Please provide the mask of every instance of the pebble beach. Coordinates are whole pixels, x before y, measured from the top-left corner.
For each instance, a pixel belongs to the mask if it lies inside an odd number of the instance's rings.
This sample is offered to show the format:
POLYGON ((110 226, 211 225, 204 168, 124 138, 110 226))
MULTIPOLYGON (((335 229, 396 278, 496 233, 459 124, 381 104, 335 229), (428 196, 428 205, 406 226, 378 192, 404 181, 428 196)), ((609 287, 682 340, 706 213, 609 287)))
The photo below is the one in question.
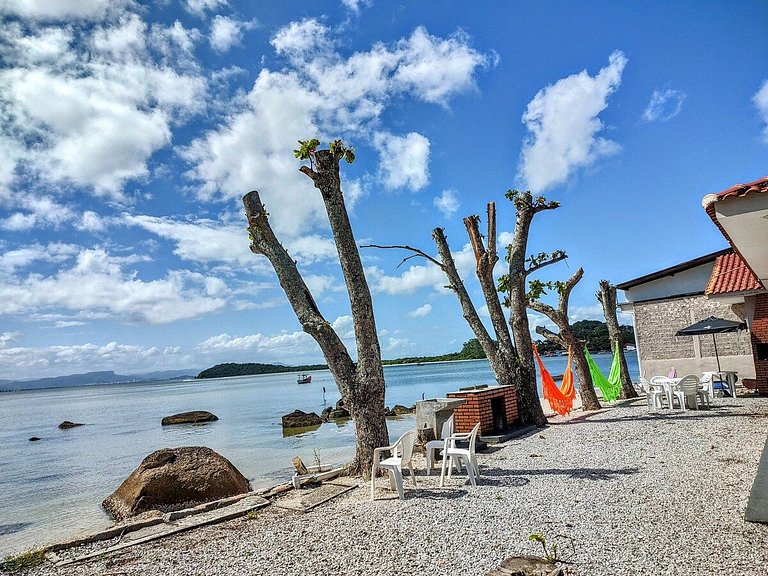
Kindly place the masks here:
MULTIPOLYGON (((439 473, 427 476, 423 457, 417 458, 417 487, 406 478, 405 501, 389 491, 386 478, 377 479, 376 501, 370 501, 370 484, 363 484, 305 513, 269 505, 241 518, 174 535, 85 561, 58 567, 49 562, 25 572, 34 575, 172 575, 176 576, 338 574, 486 574, 510 556, 542 553, 541 545, 529 539, 532 533, 541 533, 549 544, 557 543, 565 574, 594 575, 639 574, 765 574, 768 566, 768 525, 744 522, 744 511, 768 430, 768 398, 715 398, 711 410, 649 412, 644 398, 622 402, 597 412, 574 412, 569 417, 551 417, 549 426, 493 446, 478 455, 482 479, 477 487, 470 486, 463 475, 455 476, 440 489, 439 473)), ((60 559, 73 558, 115 544, 112 540, 57 552, 60 559)))

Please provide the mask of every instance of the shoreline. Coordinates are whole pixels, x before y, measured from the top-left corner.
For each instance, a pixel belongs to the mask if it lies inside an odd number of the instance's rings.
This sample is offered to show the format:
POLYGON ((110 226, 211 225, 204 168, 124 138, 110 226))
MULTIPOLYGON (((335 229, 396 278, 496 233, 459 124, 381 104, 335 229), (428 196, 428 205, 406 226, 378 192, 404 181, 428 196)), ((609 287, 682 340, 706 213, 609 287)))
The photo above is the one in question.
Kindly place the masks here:
MULTIPOLYGON (((529 541, 528 535, 541 531, 549 541, 561 532, 573 541, 572 574, 666 573, 681 574, 753 573, 755 567, 768 563, 768 526, 743 522, 747 495, 754 477, 768 422, 768 398, 717 399, 711 410, 649 414, 644 398, 625 401, 599 411, 552 418, 548 427, 498 445, 490 452, 478 454, 482 473, 476 489, 465 484, 466 476, 455 476, 442 489, 437 486, 437 475, 425 476, 423 458, 417 459, 417 488, 406 482, 406 500, 393 497, 384 478, 377 481, 377 501, 370 502, 370 484, 363 484, 308 513, 297 513, 270 505, 246 517, 181 533, 96 559, 58 569, 49 564, 28 572, 35 575, 62 574, 92 575, 110 573, 116 565, 124 574, 298 574, 462 573, 471 566, 473 573, 485 573, 513 554, 540 554, 539 545, 529 541), (377 550, 377 562, 371 562, 364 550, 377 550)), ((61 557, 98 548, 94 545, 60 553, 61 557)))

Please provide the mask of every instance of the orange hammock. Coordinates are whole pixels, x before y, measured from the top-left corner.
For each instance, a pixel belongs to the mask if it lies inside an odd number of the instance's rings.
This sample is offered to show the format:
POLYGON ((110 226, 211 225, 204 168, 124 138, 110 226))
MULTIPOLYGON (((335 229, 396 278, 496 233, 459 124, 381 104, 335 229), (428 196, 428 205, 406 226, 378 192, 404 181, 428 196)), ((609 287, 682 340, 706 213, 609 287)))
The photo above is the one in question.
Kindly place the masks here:
POLYGON ((573 403, 575 396, 575 389, 573 383, 573 373, 571 367, 571 350, 569 346, 567 365, 563 377, 562 385, 558 387, 553 378, 546 369, 540 357, 535 344, 533 344, 533 350, 537 360, 541 374, 543 395, 555 412, 563 416, 569 414, 572 409, 573 403))

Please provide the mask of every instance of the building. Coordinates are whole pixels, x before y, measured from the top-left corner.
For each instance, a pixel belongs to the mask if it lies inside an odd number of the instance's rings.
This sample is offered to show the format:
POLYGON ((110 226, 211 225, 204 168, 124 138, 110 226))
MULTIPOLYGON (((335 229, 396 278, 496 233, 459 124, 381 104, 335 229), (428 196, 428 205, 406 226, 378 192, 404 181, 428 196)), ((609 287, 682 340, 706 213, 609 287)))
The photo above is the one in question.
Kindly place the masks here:
MULTIPOLYGON (((737 321, 744 321, 744 301, 712 298, 707 292, 714 278, 731 278, 725 272, 725 266, 734 266, 738 256, 730 247, 716 252, 618 284, 617 288, 624 291, 626 301, 620 309, 633 315, 637 353, 641 376, 648 378, 657 375, 666 375, 673 366, 679 375, 697 374, 718 368, 712 336, 675 336, 678 330, 710 316, 714 316, 737 321)), ((755 372, 749 332, 718 334, 716 344, 721 366, 738 371, 741 378, 754 378, 755 372)), ((739 286, 759 286, 757 280, 750 272, 739 286)), ((721 281, 713 286, 718 290, 723 290, 727 287, 721 281)))
POLYGON ((768 289, 768 213, 768 176, 750 183, 736 185, 722 192, 705 196, 702 201, 704 209, 729 243, 738 257, 757 281, 757 287, 751 289, 746 285, 742 285, 735 279, 714 281, 710 297, 722 302, 727 302, 734 306, 743 306, 744 318, 749 327, 751 350, 754 364, 755 380, 751 383, 749 377, 743 379, 747 385, 753 384, 762 393, 768 393, 768 289))

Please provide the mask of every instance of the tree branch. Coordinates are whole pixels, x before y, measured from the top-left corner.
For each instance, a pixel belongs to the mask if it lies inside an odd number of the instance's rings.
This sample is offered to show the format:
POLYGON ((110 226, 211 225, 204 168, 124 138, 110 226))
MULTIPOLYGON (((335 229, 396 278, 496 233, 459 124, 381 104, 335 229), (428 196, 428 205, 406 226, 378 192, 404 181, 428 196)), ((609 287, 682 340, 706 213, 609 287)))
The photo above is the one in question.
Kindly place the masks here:
POLYGON ((563 251, 558 251, 554 252, 545 259, 538 262, 525 270, 525 277, 539 270, 544 267, 566 259, 567 259, 567 254, 563 251))
POLYGON ((544 337, 545 339, 555 343, 566 349, 569 348, 564 340, 560 335, 553 332, 542 326, 535 326, 535 332, 540 335, 544 337))
POLYGON ((419 249, 406 245, 387 245, 367 244, 365 245, 361 245, 361 248, 395 249, 400 249, 413 252, 414 254, 403 259, 398 266, 402 265, 406 261, 411 258, 418 257, 422 257, 443 269, 444 269, 443 264, 438 260, 419 249))
POLYGON ((302 165, 299 169, 299 171, 303 173, 309 177, 314 181, 316 181, 318 177, 318 174, 308 166, 304 165, 302 165))
POLYGON ((570 293, 576 284, 580 281, 583 276, 584 270, 580 267, 563 286, 563 288, 560 293, 559 304, 559 312, 567 321, 568 315, 568 304, 570 293))

